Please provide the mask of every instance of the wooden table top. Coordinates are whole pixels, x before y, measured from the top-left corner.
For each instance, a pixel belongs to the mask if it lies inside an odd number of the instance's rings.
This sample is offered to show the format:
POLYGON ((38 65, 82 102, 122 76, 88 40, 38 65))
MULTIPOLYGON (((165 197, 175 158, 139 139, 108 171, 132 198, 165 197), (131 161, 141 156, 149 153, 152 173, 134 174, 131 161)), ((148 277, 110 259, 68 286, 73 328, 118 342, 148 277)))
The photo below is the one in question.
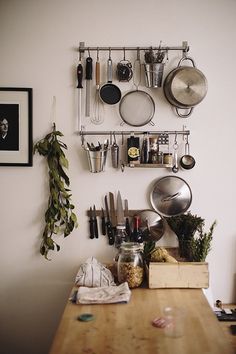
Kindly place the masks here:
POLYGON ((150 289, 138 288, 132 290, 131 301, 127 304, 110 304, 88 305, 78 305, 68 302, 63 315, 51 347, 50 354, 233 354, 234 350, 208 303, 201 289, 150 289), (183 336, 179 338, 175 338, 165 337, 163 329, 152 326, 152 320, 162 314, 162 309, 167 306, 180 306, 185 308, 186 315, 185 320, 185 331, 183 336), (94 321, 86 322, 81 322, 76 319, 82 313, 92 313, 95 317, 94 321))

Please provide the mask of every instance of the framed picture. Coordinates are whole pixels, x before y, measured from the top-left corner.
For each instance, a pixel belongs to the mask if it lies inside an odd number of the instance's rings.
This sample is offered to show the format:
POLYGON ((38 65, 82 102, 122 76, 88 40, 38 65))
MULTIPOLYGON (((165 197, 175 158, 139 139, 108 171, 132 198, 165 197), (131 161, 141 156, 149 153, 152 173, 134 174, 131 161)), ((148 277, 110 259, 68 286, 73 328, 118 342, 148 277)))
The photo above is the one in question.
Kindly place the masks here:
POLYGON ((32 133, 32 88, 5 88, 0 87, 0 166, 32 166, 33 157, 32 148, 33 150, 32 133))

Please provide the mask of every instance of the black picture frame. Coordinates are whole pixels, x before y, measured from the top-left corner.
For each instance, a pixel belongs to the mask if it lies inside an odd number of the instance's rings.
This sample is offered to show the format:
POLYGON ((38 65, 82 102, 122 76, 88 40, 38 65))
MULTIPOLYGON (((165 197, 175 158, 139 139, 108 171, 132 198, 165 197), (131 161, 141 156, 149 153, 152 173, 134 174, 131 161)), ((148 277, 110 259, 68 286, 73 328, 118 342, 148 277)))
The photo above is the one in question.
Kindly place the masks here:
POLYGON ((32 108, 33 92, 32 88, 22 88, 0 87, 0 166, 33 166, 33 140, 32 133, 33 129, 32 118, 32 108))

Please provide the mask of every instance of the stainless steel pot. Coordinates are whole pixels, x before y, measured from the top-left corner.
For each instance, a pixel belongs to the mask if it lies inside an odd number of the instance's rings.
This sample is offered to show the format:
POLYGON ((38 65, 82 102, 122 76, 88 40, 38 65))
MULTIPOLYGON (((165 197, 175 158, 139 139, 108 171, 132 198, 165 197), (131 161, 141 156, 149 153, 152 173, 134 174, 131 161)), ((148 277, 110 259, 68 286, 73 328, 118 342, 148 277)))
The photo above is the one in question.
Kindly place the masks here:
POLYGON ((152 206, 157 212, 163 216, 168 217, 179 215, 187 211, 191 205, 192 199, 192 193, 189 185, 182 178, 174 176, 166 176, 157 180, 154 185, 152 189, 150 198, 152 206))
POLYGON ((196 68, 195 64, 193 59, 189 57, 183 57, 179 62, 177 67, 168 74, 164 82, 163 87, 165 96, 169 103, 174 106, 179 117, 184 118, 188 117, 192 112, 194 107, 202 101, 206 95, 207 91, 207 82, 206 78, 202 72, 196 68), (186 60, 190 60, 193 66, 181 65, 186 60), (179 109, 185 110, 185 113, 180 113, 179 109))

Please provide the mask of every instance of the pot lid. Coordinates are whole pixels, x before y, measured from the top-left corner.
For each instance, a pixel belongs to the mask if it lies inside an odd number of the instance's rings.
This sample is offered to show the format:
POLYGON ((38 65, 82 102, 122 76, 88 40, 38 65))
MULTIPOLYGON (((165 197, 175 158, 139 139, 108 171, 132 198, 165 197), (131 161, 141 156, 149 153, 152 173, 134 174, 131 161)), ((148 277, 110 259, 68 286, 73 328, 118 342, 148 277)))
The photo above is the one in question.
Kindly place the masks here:
POLYGON ((190 188, 186 181, 179 177, 173 176, 166 176, 156 181, 152 189, 150 197, 151 202, 152 206, 157 212, 163 216, 168 217, 179 215, 187 211, 191 205, 192 199, 192 193, 190 188))
POLYGON ((143 232, 143 237, 145 241, 149 241, 153 240, 154 241, 158 241, 164 234, 165 229, 163 217, 155 211, 150 209, 145 209, 147 210, 143 210, 136 215, 139 215, 141 221, 141 225, 140 226, 143 232))

